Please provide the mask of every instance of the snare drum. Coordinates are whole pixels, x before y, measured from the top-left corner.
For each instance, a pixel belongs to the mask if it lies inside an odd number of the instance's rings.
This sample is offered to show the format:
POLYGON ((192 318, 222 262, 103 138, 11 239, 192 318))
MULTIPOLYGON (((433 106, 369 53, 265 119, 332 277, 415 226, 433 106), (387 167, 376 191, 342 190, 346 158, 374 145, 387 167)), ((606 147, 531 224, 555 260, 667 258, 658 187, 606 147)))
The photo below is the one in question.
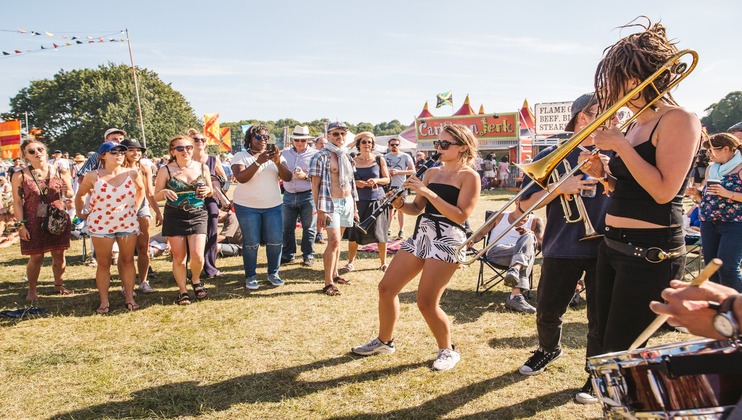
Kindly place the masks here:
POLYGON ((732 410, 742 397, 742 350, 729 341, 716 341, 703 339, 634 350, 630 352, 617 352, 587 358, 594 389, 603 406, 605 416, 613 418, 697 418, 712 419, 721 418, 732 410))

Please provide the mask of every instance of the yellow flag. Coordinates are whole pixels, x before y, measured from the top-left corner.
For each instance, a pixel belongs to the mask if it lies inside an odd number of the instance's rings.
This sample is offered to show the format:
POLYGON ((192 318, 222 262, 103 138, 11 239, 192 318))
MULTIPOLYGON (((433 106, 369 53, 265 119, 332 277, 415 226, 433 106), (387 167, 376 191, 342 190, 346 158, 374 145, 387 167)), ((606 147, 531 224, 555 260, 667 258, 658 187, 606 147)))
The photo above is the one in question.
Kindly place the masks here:
POLYGON ((0 157, 3 159, 19 158, 21 156, 20 149, 21 137, 20 120, 12 120, 0 123, 0 157))
POLYGON ((219 114, 204 114, 204 132, 206 136, 207 140, 207 145, 219 145, 220 143, 219 114))
POLYGON ((221 139, 219 149, 220 152, 231 152, 232 148, 231 135, 231 130, 229 127, 221 128, 221 139))

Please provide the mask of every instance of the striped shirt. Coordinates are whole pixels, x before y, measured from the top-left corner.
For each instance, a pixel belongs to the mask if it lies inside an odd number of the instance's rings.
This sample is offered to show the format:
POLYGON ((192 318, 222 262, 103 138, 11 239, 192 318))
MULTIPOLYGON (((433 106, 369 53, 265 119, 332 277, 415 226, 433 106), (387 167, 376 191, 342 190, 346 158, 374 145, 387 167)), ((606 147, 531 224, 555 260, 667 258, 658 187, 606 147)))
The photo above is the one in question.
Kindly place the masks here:
MULTIPOLYGON (((313 156, 310 162, 308 175, 311 177, 320 177, 319 190, 317 200, 317 209, 331 214, 334 210, 331 194, 331 172, 330 168, 331 158, 331 153, 328 149, 323 148, 313 156)), ((355 182, 351 182, 351 194, 354 201, 358 201, 357 189, 356 191, 355 182)), ((351 158, 346 155, 347 160, 351 158)))
POLYGON ((100 164, 98 159, 100 155, 95 151, 85 162, 82 166, 77 172, 78 177, 86 175, 90 171, 99 169, 100 164))

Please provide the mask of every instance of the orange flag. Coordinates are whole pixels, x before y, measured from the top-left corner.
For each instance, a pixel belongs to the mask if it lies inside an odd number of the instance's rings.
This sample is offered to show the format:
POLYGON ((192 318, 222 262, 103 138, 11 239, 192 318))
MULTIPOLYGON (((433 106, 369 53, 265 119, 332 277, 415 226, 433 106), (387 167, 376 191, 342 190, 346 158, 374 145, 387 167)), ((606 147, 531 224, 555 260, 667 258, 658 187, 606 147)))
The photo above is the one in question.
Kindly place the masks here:
POLYGON ((219 114, 204 114, 204 132, 206 136, 207 140, 207 145, 219 145, 220 143, 219 114))
POLYGON ((21 138, 20 120, 13 120, 0 123, 0 157, 6 159, 21 158, 20 148, 21 138))
POLYGON ((231 130, 229 127, 221 128, 221 139, 219 149, 220 152, 231 152, 232 148, 231 135, 231 130))

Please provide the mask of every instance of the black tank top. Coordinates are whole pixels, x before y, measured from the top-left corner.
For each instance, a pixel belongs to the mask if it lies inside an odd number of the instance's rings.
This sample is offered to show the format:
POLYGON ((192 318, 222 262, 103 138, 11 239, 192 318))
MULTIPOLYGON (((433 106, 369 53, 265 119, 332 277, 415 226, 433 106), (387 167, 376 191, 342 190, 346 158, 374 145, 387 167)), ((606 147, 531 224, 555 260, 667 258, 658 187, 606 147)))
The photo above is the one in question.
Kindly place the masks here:
MULTIPOLYGON (((659 204, 651 196, 636 180, 619 155, 609 161, 609 167, 612 174, 616 179, 616 183, 607 212, 610 215, 644 221, 663 226, 677 226, 682 225, 682 216, 683 212, 682 201, 687 182, 687 178, 676 195, 669 203, 659 204)), ((656 149, 651 140, 662 117, 659 118, 647 141, 634 146, 635 151, 647 162, 656 167, 656 149)))
MULTIPOLYGON (((460 190, 456 187, 448 184, 430 183, 427 187, 434 192, 446 202, 453 205, 457 204, 459 194, 460 190)), ((440 211, 432 204, 429 202, 426 203, 425 213, 432 214, 441 215, 440 211)))

